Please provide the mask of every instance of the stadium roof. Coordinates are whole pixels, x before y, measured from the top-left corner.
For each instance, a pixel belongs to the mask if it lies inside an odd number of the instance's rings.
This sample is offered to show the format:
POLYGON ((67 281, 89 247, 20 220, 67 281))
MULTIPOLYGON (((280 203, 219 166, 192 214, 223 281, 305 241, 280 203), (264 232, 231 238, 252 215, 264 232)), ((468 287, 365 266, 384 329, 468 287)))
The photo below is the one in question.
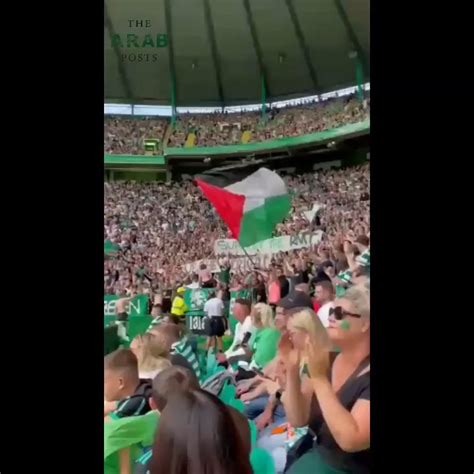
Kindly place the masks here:
POLYGON ((359 80, 366 82, 370 80, 369 21, 369 0, 105 0, 105 102, 145 104, 170 104, 174 93, 176 106, 216 106, 260 103, 264 93, 268 102, 321 93, 350 86, 356 83, 356 65, 359 64, 359 80))

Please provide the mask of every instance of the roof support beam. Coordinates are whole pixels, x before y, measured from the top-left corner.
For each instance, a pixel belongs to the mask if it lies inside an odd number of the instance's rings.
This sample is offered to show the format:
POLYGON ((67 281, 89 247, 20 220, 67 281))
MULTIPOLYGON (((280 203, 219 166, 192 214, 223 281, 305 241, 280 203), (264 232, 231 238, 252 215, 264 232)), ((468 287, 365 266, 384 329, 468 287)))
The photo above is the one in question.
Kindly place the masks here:
POLYGON ((177 92, 177 81, 175 65, 174 52, 174 45, 172 23, 171 9, 171 5, 170 0, 164 0, 165 17, 165 21, 166 29, 168 37, 168 55, 169 59, 168 63, 171 86, 171 103, 173 111, 173 118, 176 114, 177 92))
POLYGON ((369 77, 369 68, 366 56, 363 50, 356 34, 350 22, 346 12, 342 4, 341 0, 334 0, 335 5, 339 16, 345 28, 348 39, 351 44, 352 48, 356 51, 362 67, 364 79, 369 77))
POLYGON ((217 48, 217 45, 215 35, 215 30, 209 0, 203 0, 205 19, 210 47, 212 55, 215 72, 219 98, 222 107, 225 107, 225 102, 223 90, 220 59, 217 48))
POLYGON ((315 93, 319 93, 320 89, 319 83, 315 69, 311 59, 305 37, 302 30, 298 17, 294 8, 292 0, 285 0, 286 5, 289 12, 290 16, 300 48, 302 52, 313 86, 315 93))
POLYGON ((120 50, 116 43, 113 39, 116 35, 114 27, 110 17, 106 3, 104 1, 104 19, 105 27, 107 28, 112 47, 115 53, 117 60, 119 76, 123 86, 127 99, 129 103, 133 103, 134 101, 132 90, 130 83, 124 63, 121 58, 120 50))
POLYGON ((264 63, 260 45, 257 34, 257 32, 250 7, 249 0, 243 0, 243 4, 246 14, 247 23, 249 27, 251 33, 252 41, 258 63, 260 75, 265 84, 267 93, 270 98, 272 96, 264 63))

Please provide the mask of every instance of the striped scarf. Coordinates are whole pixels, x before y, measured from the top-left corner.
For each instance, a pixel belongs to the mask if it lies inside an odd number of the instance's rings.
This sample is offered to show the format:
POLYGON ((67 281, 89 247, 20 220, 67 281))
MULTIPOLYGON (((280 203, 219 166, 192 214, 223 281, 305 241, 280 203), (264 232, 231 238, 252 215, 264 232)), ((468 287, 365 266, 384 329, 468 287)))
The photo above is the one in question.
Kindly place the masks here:
POLYGON ((183 356, 190 364, 195 372, 197 377, 200 378, 201 374, 199 363, 197 358, 190 344, 186 338, 171 345, 171 354, 179 354, 183 356))

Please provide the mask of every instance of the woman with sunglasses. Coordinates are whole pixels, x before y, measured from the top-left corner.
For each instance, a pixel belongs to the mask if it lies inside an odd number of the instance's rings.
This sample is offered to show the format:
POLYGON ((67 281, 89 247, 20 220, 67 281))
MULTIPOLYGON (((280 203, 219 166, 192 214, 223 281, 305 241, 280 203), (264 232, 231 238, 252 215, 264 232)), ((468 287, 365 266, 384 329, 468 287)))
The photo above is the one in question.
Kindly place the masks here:
POLYGON ((295 427, 309 426, 310 437, 314 437, 314 441, 306 440, 305 446, 293 457, 289 456, 286 469, 287 474, 300 474, 311 472, 318 474, 365 474, 370 472, 369 462, 370 452, 370 295, 367 287, 358 285, 349 289, 341 299, 337 300, 329 316, 328 334, 333 344, 340 348, 340 352, 335 359, 331 370, 329 350, 307 335, 304 351, 299 349, 300 344, 280 346, 280 355, 286 367, 286 386, 282 398, 289 423, 295 427), (305 361, 308 377, 301 377, 300 364, 305 361))

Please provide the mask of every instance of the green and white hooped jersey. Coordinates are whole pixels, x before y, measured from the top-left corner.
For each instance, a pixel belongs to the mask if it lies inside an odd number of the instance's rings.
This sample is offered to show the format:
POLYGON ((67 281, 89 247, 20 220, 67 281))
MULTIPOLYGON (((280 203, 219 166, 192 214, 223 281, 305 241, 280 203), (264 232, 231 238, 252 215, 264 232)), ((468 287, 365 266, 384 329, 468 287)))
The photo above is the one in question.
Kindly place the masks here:
POLYGON ((338 279, 345 283, 349 285, 352 283, 352 271, 348 269, 346 271, 340 272, 337 276, 338 279))
POLYGON ((360 255, 356 258, 356 262, 361 266, 366 267, 370 267, 370 249, 368 249, 365 251, 360 255))

